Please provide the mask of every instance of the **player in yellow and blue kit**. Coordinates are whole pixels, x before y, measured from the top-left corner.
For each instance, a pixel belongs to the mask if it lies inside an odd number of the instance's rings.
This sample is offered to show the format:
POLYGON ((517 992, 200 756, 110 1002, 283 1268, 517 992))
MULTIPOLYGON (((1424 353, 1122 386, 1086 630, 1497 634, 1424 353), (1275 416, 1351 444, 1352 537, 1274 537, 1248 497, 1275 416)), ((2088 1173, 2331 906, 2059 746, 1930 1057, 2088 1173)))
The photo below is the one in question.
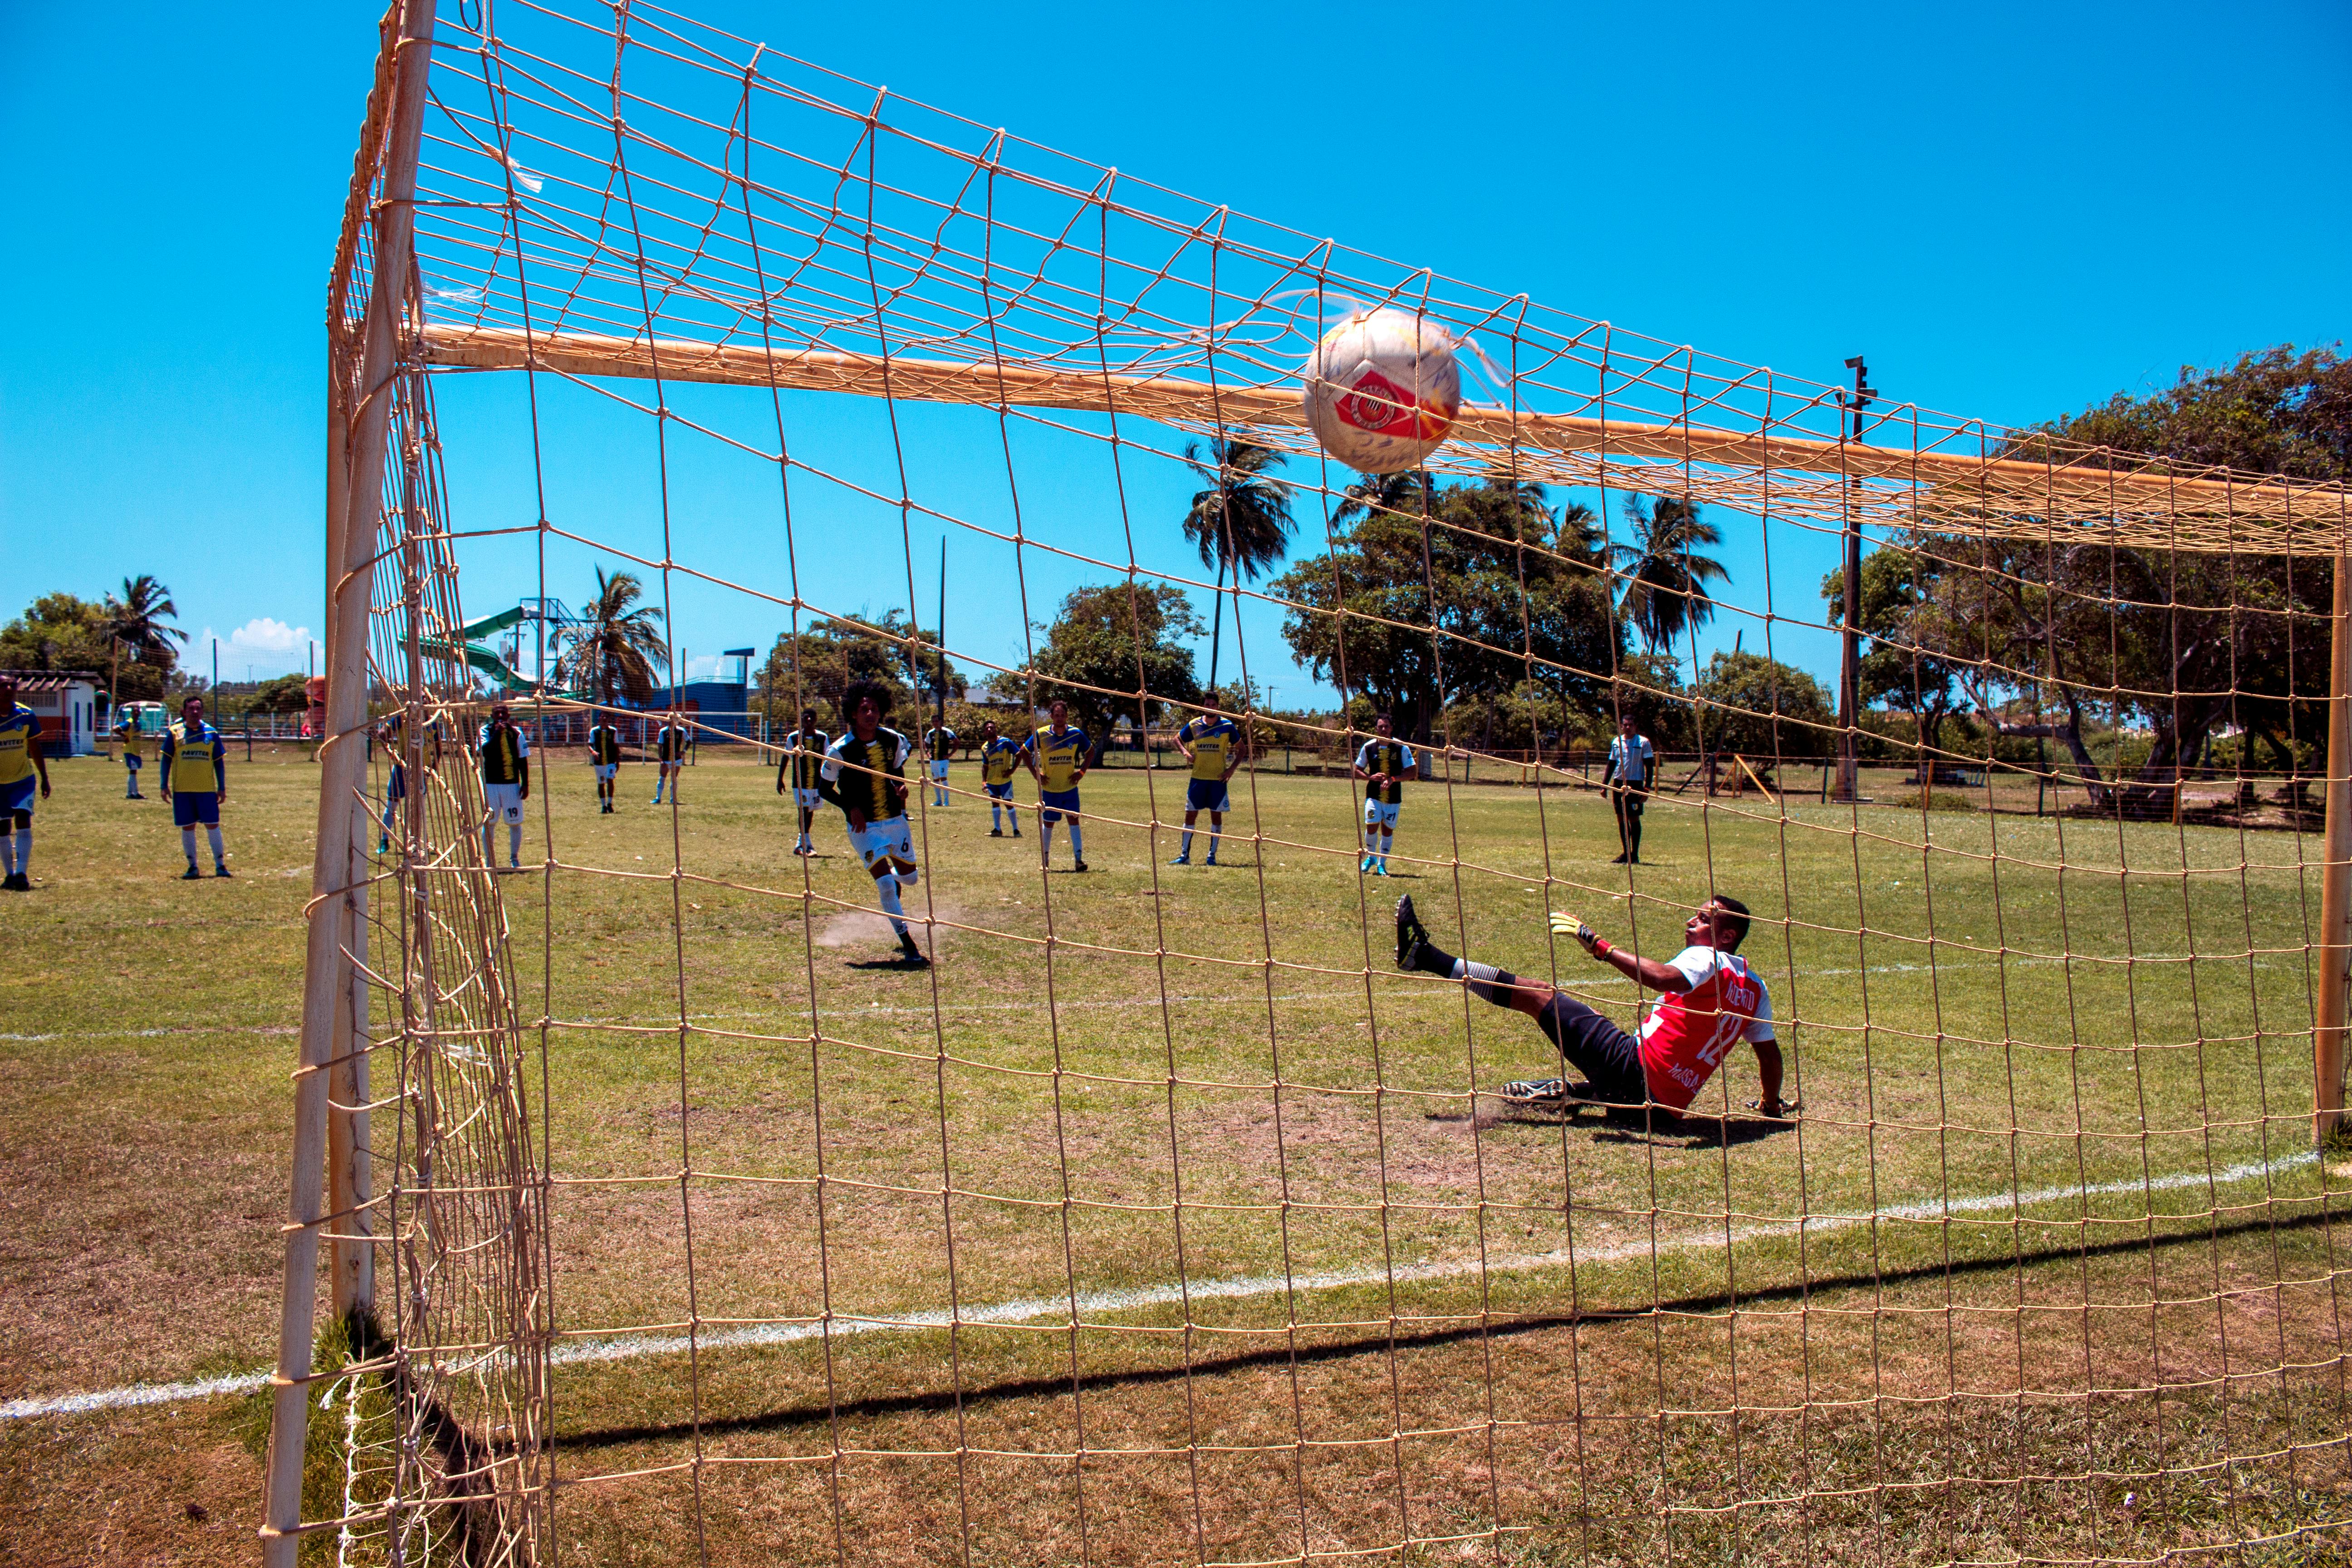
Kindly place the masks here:
POLYGON ((195 829, 199 824, 206 827, 216 878, 228 878, 220 820, 220 805, 226 795, 226 745, 218 731, 203 720, 203 699, 191 695, 183 703, 183 720, 173 724, 163 737, 160 771, 164 800, 173 805, 174 823, 181 830, 187 866, 182 879, 199 879, 195 829))
POLYGON ((118 723, 116 731, 123 748, 123 759, 127 776, 125 799, 142 800, 146 798, 139 789, 140 775, 144 761, 144 739, 135 719, 126 719, 118 723))
POLYGON ((1204 863, 1214 867, 1223 816, 1230 808, 1228 784, 1241 759, 1241 732, 1233 721, 1220 710, 1220 698, 1213 689, 1203 696, 1204 711, 1180 728, 1175 741, 1192 766, 1179 854, 1171 864, 1189 865, 1195 820, 1202 809, 1211 814, 1209 849, 1204 863))
POLYGON ((37 717, 18 700, 16 676, 0 670, 0 867, 5 874, 0 884, 8 890, 29 891, 29 861, 32 839, 31 826, 37 783, 39 798, 47 799, 50 794, 37 717))
POLYGON ((1360 748, 1352 769, 1354 778, 1366 783, 1363 825, 1365 852, 1359 871, 1389 876, 1387 864, 1401 805, 1403 778, 1416 771, 1418 763, 1410 746, 1393 737, 1391 718, 1384 712, 1375 719, 1375 735, 1360 748))
POLYGON ((1085 872, 1089 868, 1084 859, 1078 785, 1089 765, 1093 748, 1085 731, 1066 724, 1066 703, 1057 700, 1049 706, 1050 726, 1033 732, 1022 747, 1022 759, 1040 784, 1041 862, 1049 866, 1053 825, 1065 816, 1068 819, 1075 872, 1085 872))
POLYGON ((1021 744, 1003 736, 997 724, 992 719, 983 723, 981 754, 984 791, 991 799, 992 816, 991 837, 1003 837, 1003 822, 1009 818, 1013 837, 1022 837, 1018 825, 1017 805, 1013 803, 1013 782, 1023 763, 1021 744))

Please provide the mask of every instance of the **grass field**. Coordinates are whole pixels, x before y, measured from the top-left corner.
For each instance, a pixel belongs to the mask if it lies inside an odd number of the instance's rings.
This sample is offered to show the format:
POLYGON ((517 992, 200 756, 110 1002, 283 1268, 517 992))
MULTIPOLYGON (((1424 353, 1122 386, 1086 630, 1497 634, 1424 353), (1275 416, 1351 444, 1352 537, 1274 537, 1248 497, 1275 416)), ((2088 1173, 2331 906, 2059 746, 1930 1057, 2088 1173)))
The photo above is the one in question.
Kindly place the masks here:
MULTIPOLYGON (((835 818, 805 881, 771 773, 704 756, 676 818, 628 769, 618 815, 597 816, 584 765, 557 757, 526 843, 555 868, 502 879, 524 1016, 550 1018, 543 1137, 550 1173, 557 1542, 566 1562, 716 1561, 1252 1562, 1381 1550, 1536 1561, 2139 1558, 2290 1532, 2342 1515, 2347 1418, 2326 1170, 2308 1151, 2315 838, 2201 827, 1760 803, 1658 805, 1630 881, 1606 812, 1589 793, 1429 784, 1408 795, 1392 879, 1357 877, 1352 789, 1318 777, 1239 778, 1225 867, 1170 867, 1171 833, 1090 822, 1087 875, 1039 874, 1033 839, 996 840, 969 797, 919 826, 938 967, 901 972, 835 818), (1744 898, 1805 1113, 1794 1126, 1735 1114, 1756 1079, 1738 1052, 1685 1124, 1510 1110, 1490 1092, 1553 1068, 1530 1023, 1392 966, 1388 904, 1410 889, 1439 942, 1630 1011, 1633 991, 1543 932, 1555 906, 1662 957, 1710 889, 1744 898), (808 1325, 940 1312, 982 1322, 816 1337, 808 1325)), ((65 763, 40 825, 36 892, 9 905, 0 1397, 16 1399, 256 1369, 271 1355, 315 773, 291 752, 233 774, 232 882, 178 883, 176 836, 100 762, 65 763)), ((251 1401, 234 1397, 0 1424, 0 1561, 246 1561, 260 1491, 251 1401)), ((1106 818, 1174 817, 1181 778, 1112 770, 1086 787, 1106 818)), ((2245 1560, 2326 1556, 2333 1538, 2288 1536, 2245 1560)))

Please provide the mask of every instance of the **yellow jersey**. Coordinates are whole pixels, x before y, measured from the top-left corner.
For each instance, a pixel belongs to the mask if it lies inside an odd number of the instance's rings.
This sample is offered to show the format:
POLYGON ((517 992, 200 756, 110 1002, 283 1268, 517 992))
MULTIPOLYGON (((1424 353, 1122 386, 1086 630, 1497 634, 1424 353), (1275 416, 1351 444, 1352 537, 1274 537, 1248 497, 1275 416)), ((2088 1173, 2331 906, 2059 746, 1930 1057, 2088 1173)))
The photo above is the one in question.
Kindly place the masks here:
POLYGON ((1008 738, 1000 736, 986 744, 982 750, 983 780, 987 785, 1003 786, 1012 783, 1020 766, 1021 745, 1008 738))
POLYGON ((184 721, 173 722, 162 740, 162 765, 166 787, 174 792, 194 795, 218 793, 225 787, 226 744, 215 729, 199 720, 193 724, 184 721))
POLYGON ((1192 776, 1195 781, 1223 782, 1226 777, 1229 760, 1239 747, 1240 734, 1237 725, 1229 718, 1220 715, 1213 720, 1204 716, 1187 722, 1179 731, 1180 742, 1192 747, 1193 757, 1192 776))
POLYGON ((36 768, 31 749, 39 735, 39 721, 29 707, 17 702, 13 712, 0 718, 0 785, 15 784, 35 775, 36 768))
POLYGON ((1044 729, 1034 731, 1023 747, 1034 759, 1043 790, 1059 794, 1074 790, 1091 750, 1086 732, 1076 727, 1066 727, 1058 731, 1044 729))

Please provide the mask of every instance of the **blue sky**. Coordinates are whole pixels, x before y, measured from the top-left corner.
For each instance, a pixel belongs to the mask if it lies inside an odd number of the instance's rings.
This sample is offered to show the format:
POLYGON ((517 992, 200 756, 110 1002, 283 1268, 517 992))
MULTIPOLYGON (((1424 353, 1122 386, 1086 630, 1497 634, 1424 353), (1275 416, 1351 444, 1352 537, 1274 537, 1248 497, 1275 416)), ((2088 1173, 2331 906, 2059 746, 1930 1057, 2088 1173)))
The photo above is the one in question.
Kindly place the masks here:
MULTIPOLYGON (((2002 423, 2025 423, 2264 344, 2342 338, 2352 272, 2352 11, 2322 5, 1912 7, 1197 5, 1183 13, 1105 7, 805 7, 695 0, 694 13, 743 35, 1209 201, 1660 338, 1825 381, 1863 351, 1885 395, 2002 423)), ((56 587, 92 595, 135 571, 164 578, 192 635, 222 638, 225 677, 301 668, 321 600, 322 294, 375 42, 371 6, 245 6, 220 21, 181 6, 0 6, 0 265, 15 310, 0 342, 0 523, 8 562, 1 614, 56 587)), ((514 387, 480 377, 442 394, 458 523, 493 526, 530 503, 514 387)), ((773 586, 782 575, 772 516, 744 522, 773 476, 707 454, 677 524, 694 550, 773 586)), ((951 547, 950 640, 1009 663, 1021 647, 1009 557, 961 538, 951 547)), ((778 617, 753 600, 677 586, 672 605, 697 674, 719 647, 771 641, 778 617)), ((1021 457, 1043 526, 1095 527, 1104 476, 1045 440, 1021 457)), ((992 424, 940 416, 920 443, 943 496, 1003 485, 992 424)), ((846 607, 904 601, 908 574, 892 527, 885 592, 862 593, 857 551, 803 551, 823 597, 846 607)), ((1826 542, 1776 535, 1774 608, 1812 621, 1826 542)), ((1181 471, 1143 474, 1130 502, 1144 553, 1171 561, 1181 471)), ((485 550, 467 560, 467 605, 486 612, 536 580, 521 552, 485 550)), ((807 412, 850 468, 887 458, 869 407, 807 412)), ((1289 705, 1309 689, 1283 661, 1274 616, 1244 616, 1252 669, 1289 705)), ((644 458, 626 421, 581 406, 551 416, 568 441, 644 458)), ((1764 562, 1752 522, 1725 512, 1733 600, 1759 605, 1764 562)), ((1032 613, 1087 574, 1045 562, 1031 572, 1032 613)), ((918 534, 913 591, 928 607, 937 589, 937 533, 918 534)), ((1830 642, 1783 634, 1779 651, 1827 674, 1830 642)), ((551 591, 582 598, 589 557, 560 558, 551 591)), ((589 500, 626 483, 573 471, 569 486, 589 500)), ((757 422, 761 409, 719 394, 712 416, 757 422)))

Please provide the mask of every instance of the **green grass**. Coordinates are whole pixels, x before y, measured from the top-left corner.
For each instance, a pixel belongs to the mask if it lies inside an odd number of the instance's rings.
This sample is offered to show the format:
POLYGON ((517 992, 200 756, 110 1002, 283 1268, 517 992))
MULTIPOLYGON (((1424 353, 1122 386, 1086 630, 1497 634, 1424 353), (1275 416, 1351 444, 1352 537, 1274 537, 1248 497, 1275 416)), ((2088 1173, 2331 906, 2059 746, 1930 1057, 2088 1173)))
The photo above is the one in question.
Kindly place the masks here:
MULTIPOLYGON (((2345 1418, 2325 1173, 2308 1160, 2315 838, 2164 824, 1661 800, 1629 880, 1605 810, 1590 793, 1433 784, 1408 795, 1392 879, 1357 877, 1354 791, 1342 781, 1269 774, 1243 788, 1223 868, 1167 867, 1173 834, 1090 820, 1087 876, 1039 872, 1034 840, 992 839, 969 797, 918 826, 940 965, 929 974, 857 966, 891 950, 832 814, 804 869, 771 773, 704 754, 677 817, 648 805, 651 769, 628 769, 617 816, 596 816, 584 764, 557 757, 525 847, 557 868, 501 880, 521 1015, 550 1022, 523 1074, 549 1171, 552 1316, 568 1341, 699 1320, 707 1331, 933 1310, 1034 1300, 1316 1274, 1356 1282, 1087 1309, 1077 1332, 1049 1319, 558 1365, 557 1532, 569 1561, 674 1561, 698 1532, 713 1560, 1255 1560, 1490 1531, 1529 1561, 2137 1556, 2291 1531, 2339 1515, 2345 1418), (1440 942, 1626 1010, 1633 988, 1545 935, 1544 910, 1566 906, 1643 952, 1670 953, 1689 905, 1715 889, 1745 899, 1805 1114, 1797 1126, 1512 1113, 1477 1092, 1553 1067, 1529 1022, 1392 967, 1388 903, 1410 889, 1440 942)), ((260 1364, 271 1352, 313 773, 292 759, 239 773, 229 830, 238 881, 184 885, 161 807, 126 805, 102 763, 70 763, 41 819, 40 891, 15 905, 5 1122, 16 1169, 0 1353, 13 1394, 260 1364)), ((1087 781, 1088 808, 1132 823, 1177 814, 1181 777, 1111 770, 1087 781)), ((1755 1094, 1753 1062, 1737 1053, 1699 1106, 1724 1114, 1755 1094)), ((29 1466, 23 1427, 0 1433, 0 1464, 29 1466)))

